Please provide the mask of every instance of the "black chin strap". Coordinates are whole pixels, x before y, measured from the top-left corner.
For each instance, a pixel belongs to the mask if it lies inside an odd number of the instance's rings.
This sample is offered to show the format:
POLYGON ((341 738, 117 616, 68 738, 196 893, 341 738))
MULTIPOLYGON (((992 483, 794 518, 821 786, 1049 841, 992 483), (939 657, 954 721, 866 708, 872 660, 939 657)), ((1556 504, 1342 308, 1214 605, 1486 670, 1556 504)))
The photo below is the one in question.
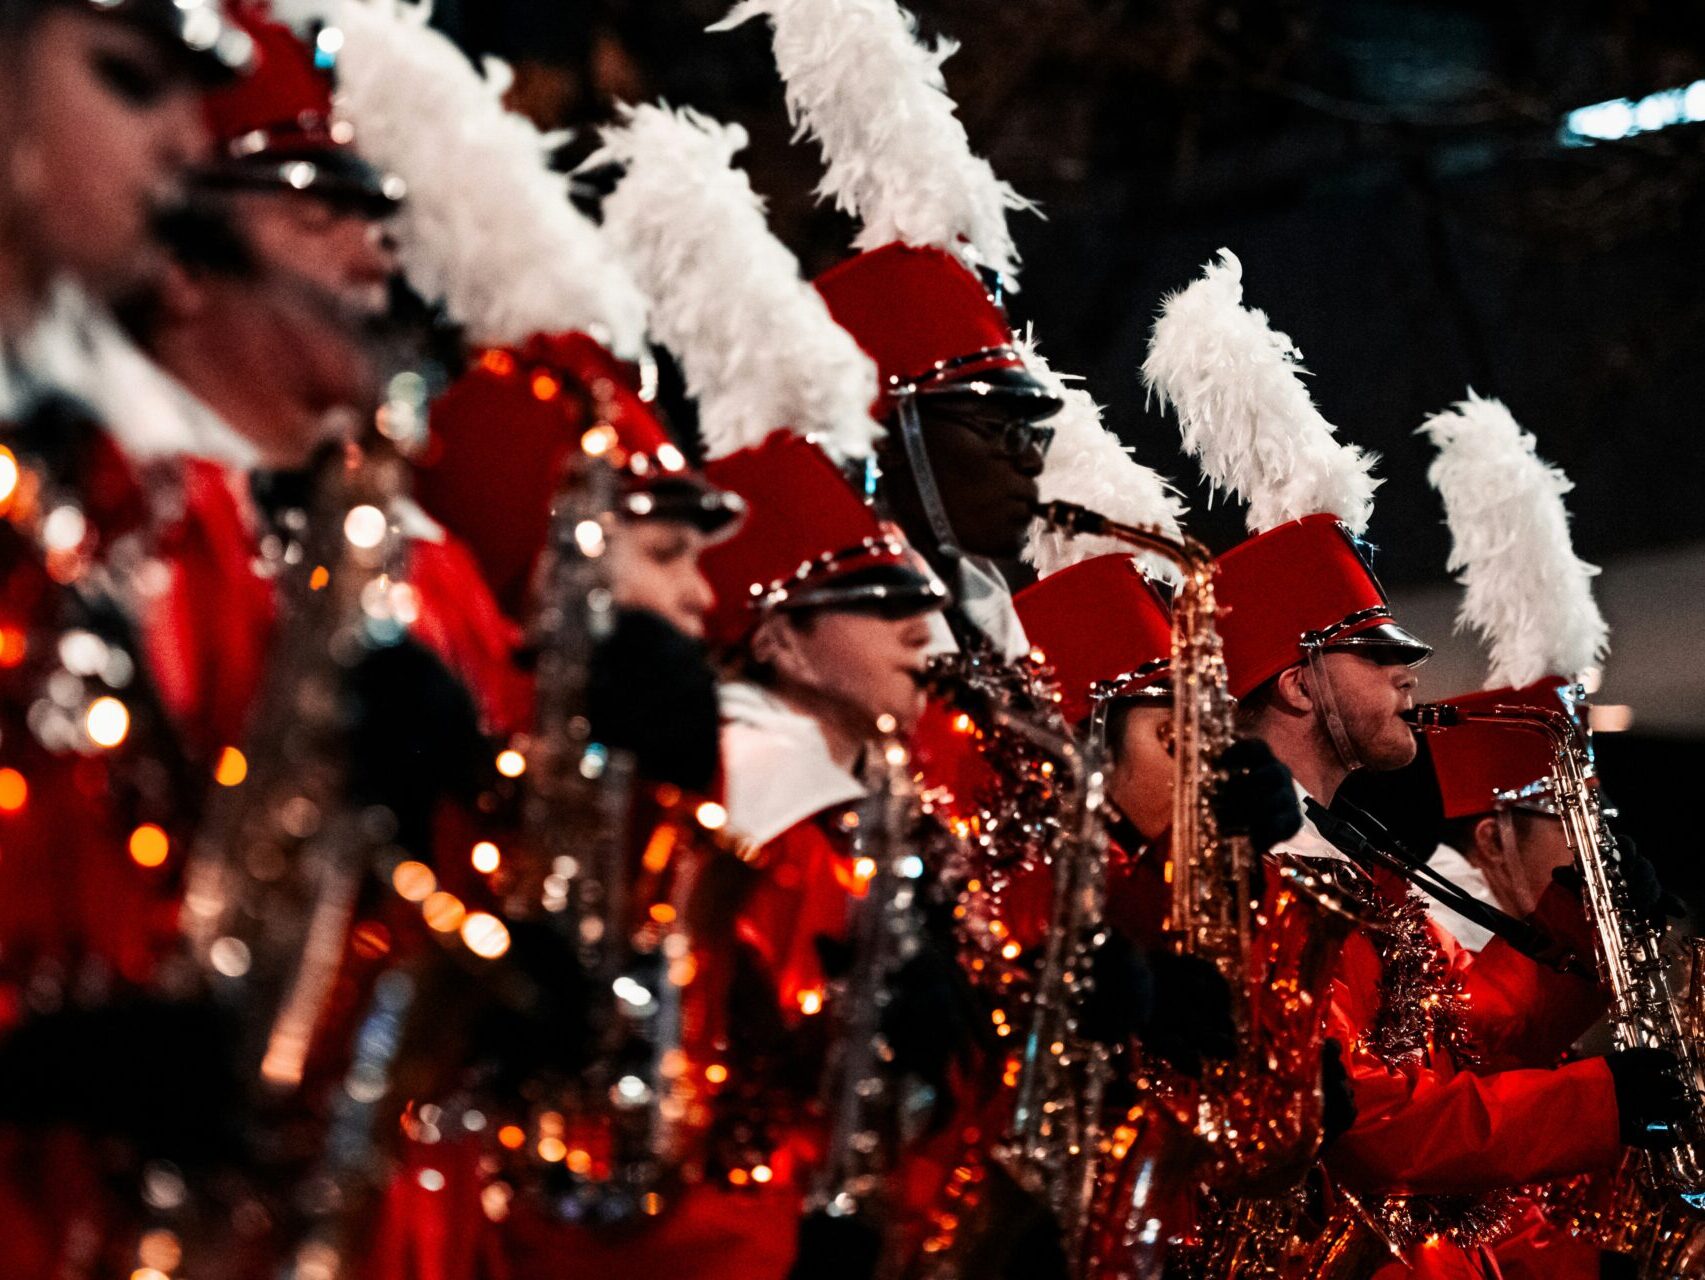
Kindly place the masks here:
POLYGON ((1354 822, 1322 806, 1312 797, 1304 798, 1305 813, 1324 837, 1366 870, 1384 868, 1450 910, 1506 940, 1523 955, 1559 973, 1591 978, 1594 970, 1544 930, 1470 894, 1426 864, 1409 856, 1390 831, 1372 815, 1353 806, 1354 822), (1362 826, 1375 833, 1373 838, 1363 832, 1362 826))

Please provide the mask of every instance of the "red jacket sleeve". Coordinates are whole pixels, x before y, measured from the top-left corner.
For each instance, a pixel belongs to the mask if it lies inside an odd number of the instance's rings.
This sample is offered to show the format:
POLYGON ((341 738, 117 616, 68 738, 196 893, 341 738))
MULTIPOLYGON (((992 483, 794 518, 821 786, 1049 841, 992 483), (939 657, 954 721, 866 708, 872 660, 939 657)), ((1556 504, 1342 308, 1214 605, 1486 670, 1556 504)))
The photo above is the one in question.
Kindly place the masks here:
MULTIPOLYGON (((1589 974, 1562 973, 1525 955, 1502 938, 1496 938, 1478 954, 1459 949, 1452 959, 1469 1001, 1469 1028, 1484 1051, 1486 1067, 1493 1069, 1548 1066, 1557 1063, 1571 1044, 1605 1012, 1605 1000, 1596 979, 1589 974)), ((1547 903, 1543 900, 1538 918, 1558 937, 1546 915, 1547 903)), ((1552 887, 1545 897, 1569 898, 1563 889, 1552 887)), ((1572 907, 1575 917, 1581 916, 1577 902, 1572 907)), ((1590 942, 1585 954, 1590 965, 1590 942)), ((1555 910, 1567 909, 1552 903, 1555 910)))
POLYGON ((1365 1040, 1379 1008, 1380 960, 1365 936, 1357 935, 1346 944, 1329 1012, 1329 1034, 1348 1047, 1346 1061, 1358 1110, 1357 1123, 1329 1152, 1329 1161, 1352 1185, 1417 1193, 1468 1194, 1611 1166, 1620 1156, 1617 1113, 1610 1073, 1601 1060, 1591 1059, 1552 1070, 1514 1070, 1482 1075, 1456 1070, 1442 1052, 1427 1061, 1392 1069, 1371 1054, 1365 1040))

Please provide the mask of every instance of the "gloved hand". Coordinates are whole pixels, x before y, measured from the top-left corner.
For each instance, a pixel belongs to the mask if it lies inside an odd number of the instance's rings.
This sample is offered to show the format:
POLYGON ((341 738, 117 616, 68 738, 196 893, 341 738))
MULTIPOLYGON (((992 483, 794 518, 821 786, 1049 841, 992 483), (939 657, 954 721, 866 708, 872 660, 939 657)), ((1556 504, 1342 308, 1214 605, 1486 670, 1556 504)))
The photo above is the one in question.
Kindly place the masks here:
POLYGON ((1328 1038, 1323 1042, 1321 1055, 1323 1104, 1322 1145, 1323 1150, 1352 1128, 1359 1114, 1348 1074, 1343 1062, 1342 1047, 1336 1039, 1328 1038))
POLYGON ((350 691, 356 706, 356 722, 352 731, 350 793, 358 802, 385 805, 397 817, 397 844, 431 862, 433 811, 441 799, 473 797, 495 757, 479 727, 478 713, 466 688, 428 648, 407 636, 398 643, 365 654, 350 674, 350 691))
POLYGON ((1611 1051, 1604 1059, 1612 1075, 1619 1117, 1620 1136, 1624 1144, 1658 1151, 1673 1146, 1677 1140, 1675 1134, 1663 1126, 1680 1124, 1686 1117, 1688 1097, 1679 1074, 1679 1062, 1667 1051, 1650 1047, 1611 1051))
POLYGON ((1110 929, 1104 943, 1096 950, 1092 963, 1092 986, 1079 1011, 1079 1025, 1086 1037, 1107 1044, 1120 1044, 1133 1037, 1140 1039, 1145 1049, 1182 1071, 1199 1075, 1202 1058, 1227 1058, 1235 1048, 1229 990, 1215 967, 1209 962, 1158 947, 1146 956, 1121 934, 1110 929))
POLYGON ((803 1215, 798 1225, 796 1257, 788 1273, 788 1280, 872 1280, 883 1250, 881 1233, 864 1218, 854 1215, 833 1217, 819 1210, 803 1215))
POLYGON ((243 1155, 245 1100, 241 1078, 239 1024, 229 1012, 207 1000, 174 1000, 130 993, 94 1008, 69 1008, 28 1017, 0 1042, 0 1125, 31 1129, 71 1128, 95 1138, 123 1142, 139 1160, 167 1160, 189 1169, 204 1170, 239 1161, 243 1155))
POLYGON ((650 611, 623 609, 613 633, 595 649, 587 686, 587 707, 594 734, 605 744, 632 752, 639 775, 650 782, 673 784, 693 793, 709 792, 717 768, 719 723, 715 679, 702 646, 650 611))
POLYGON ((1221 830, 1227 834, 1248 835, 1257 855, 1266 854, 1273 846, 1295 835, 1302 825, 1302 814, 1289 768, 1277 760, 1267 744, 1257 739, 1244 738, 1235 741, 1221 753, 1215 764, 1223 776, 1213 795, 1212 804, 1221 830))
MULTIPOLYGON (((1654 929, 1662 932, 1670 918, 1680 918, 1686 914, 1686 906, 1677 895, 1665 888, 1652 861, 1639 854, 1631 837, 1618 833, 1616 837, 1618 869, 1627 888, 1630 904, 1637 915, 1654 929)), ((1577 893, 1582 890, 1582 878, 1577 868, 1568 865, 1553 872, 1553 878, 1557 883, 1577 893)))

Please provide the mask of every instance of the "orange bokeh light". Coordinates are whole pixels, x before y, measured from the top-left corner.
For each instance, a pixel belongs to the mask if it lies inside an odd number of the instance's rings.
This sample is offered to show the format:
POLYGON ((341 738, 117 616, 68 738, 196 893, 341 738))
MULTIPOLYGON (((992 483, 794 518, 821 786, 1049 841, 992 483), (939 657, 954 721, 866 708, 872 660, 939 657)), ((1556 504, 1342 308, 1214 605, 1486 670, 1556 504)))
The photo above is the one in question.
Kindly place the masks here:
POLYGON ((0 813, 16 813, 24 807, 28 798, 28 785, 24 775, 14 768, 0 768, 0 813))
POLYGON ((166 861, 170 845, 166 832, 156 824, 146 823, 134 829, 130 836, 128 846, 131 859, 140 866, 147 868, 158 867, 166 861))

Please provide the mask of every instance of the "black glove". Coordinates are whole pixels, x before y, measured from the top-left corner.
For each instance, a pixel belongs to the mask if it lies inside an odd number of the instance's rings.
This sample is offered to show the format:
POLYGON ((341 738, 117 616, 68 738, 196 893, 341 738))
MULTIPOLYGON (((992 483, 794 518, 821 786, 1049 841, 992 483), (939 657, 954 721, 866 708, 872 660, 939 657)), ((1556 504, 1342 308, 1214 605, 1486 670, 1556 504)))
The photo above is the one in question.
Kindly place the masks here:
POLYGON ((1636 1048, 1615 1051, 1606 1055, 1604 1060, 1612 1075, 1619 1116, 1620 1137, 1625 1145, 1657 1150, 1674 1146, 1678 1139, 1673 1128, 1687 1118, 1688 1094, 1679 1074, 1679 1064, 1675 1056, 1663 1049, 1636 1048))
POLYGON ((470 799, 483 782, 495 756, 479 727, 478 713, 466 688, 431 651, 411 637, 363 656, 350 675, 350 688, 358 711, 352 735, 350 793, 360 803, 385 805, 399 822, 396 844, 431 862, 433 814, 438 801, 451 798, 470 799))
MULTIPOLYGON (((1670 918, 1678 918, 1686 915, 1686 907, 1682 900, 1664 886, 1652 861, 1639 854, 1633 840, 1626 835, 1617 834, 1617 867, 1627 890, 1630 905, 1637 915, 1654 929, 1662 932, 1670 918)), ((1576 866, 1565 866, 1552 873, 1556 883, 1578 894, 1582 888, 1582 878, 1576 866)))
POLYGON ((1348 1074, 1343 1062, 1342 1047, 1337 1040, 1328 1037, 1323 1043, 1321 1056, 1323 1105, 1322 1148, 1329 1146, 1352 1128, 1359 1114, 1348 1074))
POLYGON ((1267 744, 1254 738, 1236 739, 1214 763, 1223 776, 1213 795, 1213 809, 1221 830, 1229 834, 1248 835, 1257 855, 1264 854, 1277 844, 1295 835, 1302 826, 1302 814, 1289 768, 1278 761, 1267 744))
POLYGON ((589 673, 587 706, 594 733, 605 744, 633 752, 639 776, 650 781, 673 784, 693 793, 708 793, 717 768, 719 720, 715 681, 702 645, 678 631, 660 616, 643 610, 621 610, 614 632, 596 648, 589 673))
POLYGON ((798 1226, 796 1258, 788 1273, 788 1280, 870 1280, 875 1275, 882 1251, 882 1237, 878 1230, 863 1218, 852 1215, 834 1217, 820 1211, 803 1215, 798 1226))
POLYGON ((1199 1074, 1203 1058, 1228 1058, 1236 1047, 1229 990, 1215 967, 1206 961, 1158 947, 1145 956, 1117 931, 1109 930, 1106 939, 1093 955, 1092 988, 1079 1010, 1079 1025, 1085 1036, 1104 1044, 1121 1044, 1133 1037, 1140 1038, 1145 1049, 1186 1073, 1199 1074))
POLYGON ((207 1169, 240 1161, 244 1153, 244 1093, 241 1081, 239 1028, 234 1017, 208 1000, 173 1000, 127 994, 97 1008, 71 1008, 27 1018, 0 1043, 0 1124, 28 1129, 71 1128, 95 1138, 121 1141, 141 1160, 167 1160, 190 1169, 207 1169))

